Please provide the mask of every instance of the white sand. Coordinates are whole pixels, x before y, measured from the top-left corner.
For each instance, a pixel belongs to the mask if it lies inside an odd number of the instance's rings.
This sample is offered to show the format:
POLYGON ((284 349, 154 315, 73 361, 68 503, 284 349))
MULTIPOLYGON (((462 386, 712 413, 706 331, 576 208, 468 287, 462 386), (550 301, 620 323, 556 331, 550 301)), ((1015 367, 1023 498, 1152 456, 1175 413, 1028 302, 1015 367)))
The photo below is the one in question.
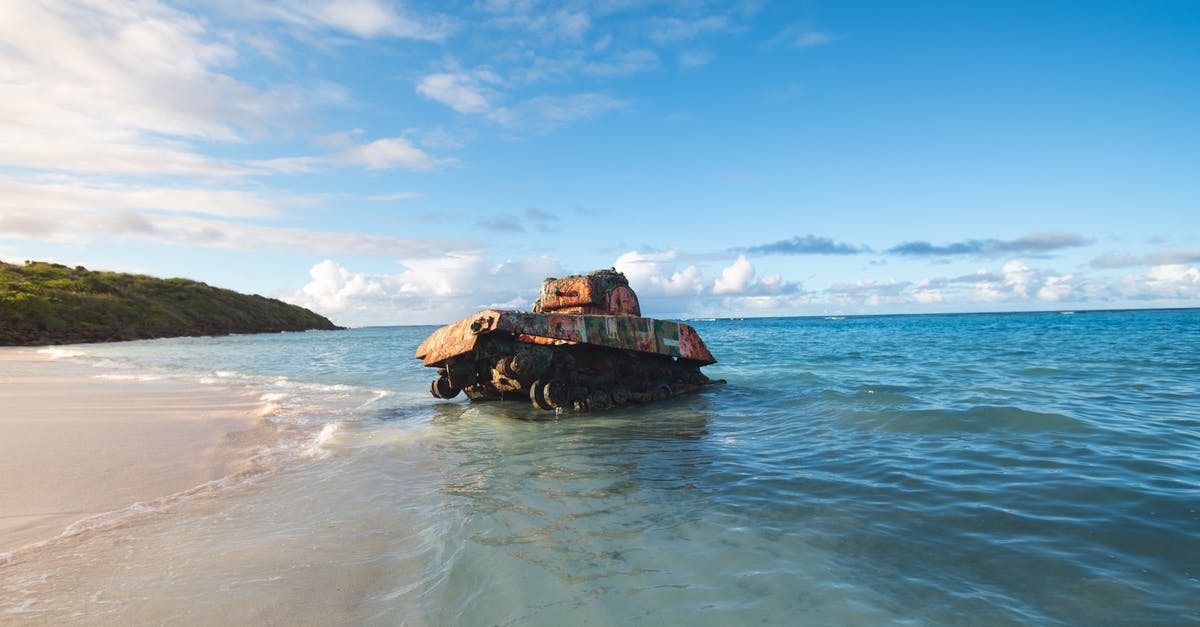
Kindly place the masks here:
POLYGON ((251 455, 273 439, 275 429, 256 415, 257 401, 228 389, 169 381, 145 381, 104 378, 105 371, 88 365, 52 359, 31 349, 0 348, 0 553, 57 536, 72 523, 86 517, 181 492, 248 467, 251 455))

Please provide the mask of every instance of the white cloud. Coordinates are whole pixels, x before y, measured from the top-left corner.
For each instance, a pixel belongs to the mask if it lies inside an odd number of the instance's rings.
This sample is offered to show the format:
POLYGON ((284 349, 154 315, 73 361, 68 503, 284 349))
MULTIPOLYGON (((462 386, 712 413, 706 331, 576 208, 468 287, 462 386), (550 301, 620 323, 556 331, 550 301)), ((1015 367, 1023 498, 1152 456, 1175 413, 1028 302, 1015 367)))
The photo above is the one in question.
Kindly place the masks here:
POLYGON ((929 279, 924 279, 910 290, 911 299, 915 302, 923 305, 938 304, 945 302, 945 296, 937 283, 929 279))
POLYGON ((1118 293, 1126 297, 1141 300, 1194 300, 1200 298, 1200 271, 1197 267, 1184 264, 1165 264, 1151 267, 1146 274, 1125 277, 1117 289, 1118 293))
POLYGON ((352 144, 337 152, 330 160, 338 163, 350 165, 361 165, 373 170, 400 168, 419 170, 426 170, 444 162, 438 160, 416 147, 407 139, 400 137, 394 137, 375 140, 365 144, 352 144))
POLYGON ((689 265, 681 270, 675 271, 679 254, 675 249, 666 251, 645 253, 634 251, 628 252, 618 257, 614 265, 615 269, 624 273, 629 280, 632 288, 641 296, 666 296, 671 297, 700 295, 705 289, 702 269, 694 265, 689 265))
POLYGON ((1039 300, 1050 302, 1064 301, 1069 299, 1072 295, 1075 288, 1074 282, 1076 278, 1070 274, 1064 275, 1052 275, 1044 277, 1042 285, 1038 290, 1036 294, 1039 300))
MULTIPOLYGON (((968 297, 971 302, 991 303, 1029 301, 1034 299, 1049 302, 1067 301, 1082 295, 1077 292, 1079 285, 1079 279, 1071 274, 1061 274, 1047 269, 1035 269, 1019 260, 1010 260, 1003 265, 999 276, 991 275, 982 270, 969 282, 974 285, 968 297)), ((966 279, 960 278, 954 281, 961 284, 966 279)))
POLYGON ((367 234, 309 230, 301 228, 255 224, 190 216, 128 210, 64 209, 50 210, 5 207, 0 214, 0 237, 21 238, 80 245, 112 237, 152 242, 164 245, 253 251, 327 255, 338 254, 391 257, 406 256, 415 258, 440 256, 450 251, 471 247, 470 243, 460 240, 427 240, 367 234))
POLYGON ((1001 270, 1004 277, 1004 285, 1014 294, 1021 297, 1028 297, 1028 290, 1035 279, 1035 275, 1033 270, 1022 262, 1017 260, 1006 262, 1001 270))
POLYGON ((482 116, 506 127, 518 127, 544 131, 556 129, 566 124, 625 106, 623 101, 598 93, 584 93, 567 96, 536 96, 509 106, 502 105, 503 94, 498 89, 504 84, 500 77, 489 69, 482 68, 472 71, 454 71, 431 74, 422 78, 416 88, 417 93, 424 97, 447 106, 459 113, 482 116))
MULTIPOLYGON (((164 212, 189 213, 223 217, 260 218, 279 216, 281 204, 293 204, 300 201, 293 198, 273 198, 250 192, 228 189, 172 188, 138 185, 90 185, 81 180, 61 177, 54 181, 24 182, 0 179, 0 207, 9 217, 25 212, 31 217, 68 222, 64 217, 54 215, 58 211, 90 211, 147 210, 164 212)), ((71 224, 62 224, 68 229, 71 224)))
POLYGON ((497 97, 493 88, 489 86, 500 82, 499 77, 489 70, 481 69, 473 72, 452 72, 431 74, 422 78, 416 89, 417 93, 427 98, 448 106, 460 113, 469 114, 480 114, 490 112, 493 108, 492 101, 497 97))
POLYGON ((262 170, 286 173, 301 173, 314 172, 324 168, 339 166, 365 167, 370 170, 389 170, 393 169, 426 170, 453 163, 454 159, 439 159, 415 146, 410 140, 404 137, 383 138, 363 143, 354 142, 350 134, 342 133, 323 137, 320 142, 328 152, 322 156, 292 157, 266 160, 247 163, 262 170))
POLYGON ((341 323, 355 326, 375 324, 442 324, 454 321, 482 309, 492 308, 529 310, 544 277, 562 275, 562 266, 556 258, 535 257, 495 264, 489 262, 481 253, 457 253, 451 252, 432 259, 406 259, 401 262, 406 270, 393 274, 374 274, 356 273, 329 259, 315 265, 310 271, 311 282, 286 300, 322 313, 341 323))
POLYGON ((442 41, 458 28, 453 19, 440 15, 417 16, 400 10, 396 4, 377 0, 292 0, 288 2, 263 2, 259 0, 241 0, 236 2, 225 2, 228 13, 239 16, 247 16, 289 24, 310 31, 329 29, 368 39, 383 37, 393 37, 429 41, 442 41))
MULTIPOLYGON (((142 176, 247 176, 275 171, 296 172, 331 164, 381 169, 428 169, 442 163, 401 136, 357 143, 345 140, 326 156, 240 161, 204 155, 200 143, 240 144, 274 130, 290 129, 290 117, 317 105, 344 102, 347 96, 341 87, 323 83, 312 88, 251 86, 226 72, 240 61, 230 33, 208 31, 204 22, 153 0, 122 2, 97 0, 89 3, 31 2, 4 3, 0 10, 0 110, 0 165, 47 171, 142 176)), ((373 1, 307 3, 294 10, 322 15, 332 23, 378 23, 389 29, 391 10, 373 1)))
POLYGON ((0 84, 0 131, 7 140, 0 144, 0 163, 19 167, 98 172, 227 174, 240 172, 241 168, 199 154, 187 141, 241 142, 247 132, 257 132, 273 123, 272 118, 299 109, 311 95, 295 89, 272 91, 251 87, 218 70, 236 61, 236 51, 205 31, 203 24, 190 16, 153 1, 97 3, 29 2, 4 3, 0 20, 0 62, 4 79, 0 84))
POLYGON ((716 279, 711 292, 715 295, 743 294, 754 280, 755 271, 753 267, 744 255, 740 255, 734 263, 722 270, 721 276, 716 279))

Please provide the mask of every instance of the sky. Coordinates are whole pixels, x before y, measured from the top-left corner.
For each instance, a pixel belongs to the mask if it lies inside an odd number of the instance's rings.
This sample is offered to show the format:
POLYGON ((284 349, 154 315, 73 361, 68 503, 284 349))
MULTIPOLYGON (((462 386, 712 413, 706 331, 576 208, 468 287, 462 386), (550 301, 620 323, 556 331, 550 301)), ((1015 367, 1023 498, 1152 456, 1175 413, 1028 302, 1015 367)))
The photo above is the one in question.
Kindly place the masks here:
POLYGON ((234 0, 0 1, 0 261, 35 260, 193 280, 304 305, 346 326, 447 323, 485 308, 529 308, 543 278, 612 267, 627 273, 647 315, 668 318, 1200 307, 1200 3, 1183 1, 716 1, 584 0, 580 1, 234 0))

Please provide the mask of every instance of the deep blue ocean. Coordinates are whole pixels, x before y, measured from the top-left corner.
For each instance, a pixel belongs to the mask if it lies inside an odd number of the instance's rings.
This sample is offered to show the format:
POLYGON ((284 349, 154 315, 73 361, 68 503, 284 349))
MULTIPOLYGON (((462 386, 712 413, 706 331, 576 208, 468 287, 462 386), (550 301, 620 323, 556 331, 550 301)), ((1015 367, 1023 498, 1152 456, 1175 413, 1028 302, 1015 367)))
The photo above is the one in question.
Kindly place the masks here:
POLYGON ((137 567, 104 572, 102 587, 62 606, 100 621, 205 622, 216 598, 233 623, 304 617, 318 623, 438 625, 1200 625, 1200 310, 693 320, 718 362, 703 371, 729 383, 657 405, 554 418, 517 401, 489 404, 435 400, 427 391, 434 373, 412 357, 416 347, 435 327, 366 328, 335 332, 178 339, 66 347, 61 354, 104 372, 199 379, 259 395, 271 420, 293 436, 288 448, 270 452, 271 471, 149 512, 124 512, 121 524, 95 533, 40 567, 23 565, 29 595, 47 594, 36 578, 64 581, 118 554, 137 567))

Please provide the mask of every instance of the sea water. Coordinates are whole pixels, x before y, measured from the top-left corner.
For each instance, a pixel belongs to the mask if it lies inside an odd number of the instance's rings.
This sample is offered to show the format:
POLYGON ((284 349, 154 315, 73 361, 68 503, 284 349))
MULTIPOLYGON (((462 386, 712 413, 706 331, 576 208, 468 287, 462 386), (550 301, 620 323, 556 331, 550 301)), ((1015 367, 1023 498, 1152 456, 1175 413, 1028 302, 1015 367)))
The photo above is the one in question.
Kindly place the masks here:
POLYGON ((195 379, 259 395, 267 418, 288 436, 260 456, 261 471, 83 521, 53 542, 0 559, 0 623, 234 623, 428 625, 827 624, 1113 625, 1200 624, 1200 310, 718 320, 693 322, 719 361, 704 371, 729 383, 659 404, 590 414, 544 414, 519 401, 477 404, 433 399, 427 389, 434 374, 412 356, 432 327, 365 328, 336 332, 178 339, 65 347, 57 355, 97 365, 98 375, 195 379))

